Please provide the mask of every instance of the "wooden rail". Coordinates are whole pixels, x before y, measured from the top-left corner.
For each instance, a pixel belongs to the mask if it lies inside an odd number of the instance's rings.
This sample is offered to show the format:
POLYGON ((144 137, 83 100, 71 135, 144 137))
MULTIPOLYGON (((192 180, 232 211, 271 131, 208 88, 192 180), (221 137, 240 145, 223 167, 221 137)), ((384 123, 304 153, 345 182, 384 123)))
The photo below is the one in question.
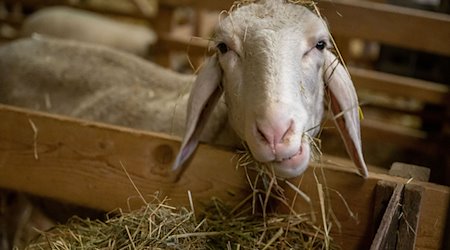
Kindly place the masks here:
MULTIPOLYGON (((191 190, 196 207, 207 201, 213 196, 218 197, 232 204, 240 202, 249 192, 247 180, 243 171, 235 168, 234 152, 201 144, 187 170, 178 183, 172 180, 170 170, 170 166, 179 145, 179 141, 169 136, 85 121, 0 105, 0 187, 26 192, 103 210, 119 208, 128 209, 128 199, 132 196, 131 206, 135 208, 142 203, 131 183, 131 179, 145 198, 157 192, 169 196, 173 205, 189 205, 186 191, 191 190), (125 167, 131 178, 128 178, 121 165, 125 167)), ((409 180, 371 172, 369 178, 365 180, 355 174, 355 168, 346 161, 336 161, 325 158, 322 164, 313 164, 303 176, 290 181, 311 197, 317 212, 320 206, 315 176, 321 176, 322 170, 327 180, 327 187, 330 191, 331 206, 342 226, 341 231, 335 230, 334 237, 343 249, 368 249, 376 228, 373 224, 374 190, 379 179, 397 183, 404 183, 409 180), (357 216, 357 220, 351 217, 346 207, 342 205, 342 196, 357 216)), ((429 183, 413 181, 411 182, 424 187, 423 205, 419 220, 419 228, 417 232, 417 248, 422 249, 437 249, 443 240, 443 233, 450 194, 450 188, 429 183)), ((295 210, 309 212, 309 205, 300 199, 296 199, 295 210)), ((290 189, 286 189, 288 198, 294 199, 296 193, 290 189)), ((279 205, 280 211, 285 211, 285 207, 279 205)))
MULTIPOLYGON (((191 190, 197 200, 208 200, 212 195, 231 202, 240 201, 246 193, 246 181, 242 171, 236 171, 233 167, 221 169, 224 165, 231 165, 233 157, 231 152, 226 153, 203 144, 199 149, 202 156, 192 161, 193 167, 186 170, 181 181, 174 183, 174 177, 171 171, 171 164, 179 147, 178 139, 162 135, 79 120, 36 112, 0 105, 0 186, 65 201, 70 201, 79 205, 108 210, 118 207, 126 208, 128 198, 139 196, 132 184, 132 180, 145 195, 151 195, 158 191, 164 196, 170 196, 172 205, 187 204, 187 191, 191 190), (131 176, 131 181, 127 178, 122 165, 131 176)), ((143 205, 139 202, 132 207, 143 205)))
POLYGON ((321 12, 327 19, 331 27, 331 32, 338 35, 353 38, 359 38, 412 49, 450 56, 450 46, 447 45, 450 40, 450 15, 443 14, 380 3, 365 1, 337 0, 331 1, 320 1, 319 6, 321 12))
POLYGON ((447 85, 407 77, 399 76, 398 75, 371 70, 353 67, 348 67, 356 88, 367 89, 388 93, 389 95, 406 97, 419 100, 427 103, 438 104, 444 104, 449 97, 450 89, 447 85))
POLYGON ((186 52, 187 54, 191 54, 197 56, 205 56, 211 54, 211 51, 208 50, 209 42, 207 39, 197 38, 180 37, 165 33, 158 35, 158 43, 154 47, 158 49, 160 53, 165 53, 168 51, 177 51, 186 52))

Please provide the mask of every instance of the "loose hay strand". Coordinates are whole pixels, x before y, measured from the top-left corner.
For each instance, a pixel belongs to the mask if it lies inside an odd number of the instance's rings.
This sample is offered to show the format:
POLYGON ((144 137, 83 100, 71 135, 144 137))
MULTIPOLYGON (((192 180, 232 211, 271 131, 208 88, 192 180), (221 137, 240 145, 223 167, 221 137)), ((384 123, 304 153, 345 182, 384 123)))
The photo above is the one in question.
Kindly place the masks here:
POLYGON ((121 160, 120 162, 119 162, 124 172, 129 180, 133 186, 133 187, 140 197, 144 203, 144 204, 148 204, 148 202, 147 202, 142 194, 135 184, 122 162, 121 160))
POLYGON ((33 133, 33 148, 34 156, 35 160, 38 160, 39 158, 37 147, 37 145, 38 131, 39 131, 37 127, 33 121, 29 118, 28 121, 32 129, 33 133))
POLYGON ((191 210, 191 211, 193 214, 194 223, 197 224, 196 221, 195 213, 195 209, 192 197, 192 194, 190 190, 187 191, 188 194, 189 202, 191 210))
POLYGON ((323 194, 322 184, 318 183, 317 186, 319 197, 319 201, 321 209, 324 232, 325 232, 325 241, 324 240, 325 245, 325 249, 329 249, 329 240, 328 242, 329 236, 329 231, 325 209, 324 192, 323 194))
POLYGON ((308 203, 310 207, 311 217, 312 222, 315 223, 316 221, 316 219, 313 204, 309 196, 308 196, 297 187, 288 181, 286 179, 285 183, 301 197, 302 197, 302 199, 308 203))

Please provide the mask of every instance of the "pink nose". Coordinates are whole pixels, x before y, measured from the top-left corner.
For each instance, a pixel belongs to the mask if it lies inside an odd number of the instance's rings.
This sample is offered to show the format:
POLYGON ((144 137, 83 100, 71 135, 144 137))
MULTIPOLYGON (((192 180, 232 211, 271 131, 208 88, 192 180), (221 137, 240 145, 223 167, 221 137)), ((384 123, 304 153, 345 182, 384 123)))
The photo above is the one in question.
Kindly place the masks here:
POLYGON ((269 144, 273 151, 276 151, 277 145, 282 144, 286 144, 294 131, 294 121, 291 119, 282 119, 280 120, 275 120, 270 122, 266 121, 257 123, 257 131, 263 140, 268 144, 269 144))

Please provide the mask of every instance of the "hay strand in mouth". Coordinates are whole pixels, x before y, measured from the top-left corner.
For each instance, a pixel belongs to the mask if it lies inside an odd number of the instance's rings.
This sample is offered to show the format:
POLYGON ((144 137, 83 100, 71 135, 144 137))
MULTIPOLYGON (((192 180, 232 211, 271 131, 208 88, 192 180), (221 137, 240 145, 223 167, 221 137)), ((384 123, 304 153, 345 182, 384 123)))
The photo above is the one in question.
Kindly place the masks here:
MULTIPOLYGON (((316 219, 313 203, 310 197, 303 192, 296 186, 287 180, 280 181, 281 179, 277 178, 274 170, 271 164, 260 163, 254 160, 247 146, 244 144, 244 150, 240 151, 237 163, 237 167, 244 168, 247 175, 247 179, 252 190, 252 212, 260 211, 263 221, 265 221, 263 234, 262 237, 265 236, 269 218, 276 218, 282 216, 269 210, 268 201, 269 198, 284 205, 289 208, 290 214, 285 216, 289 218, 286 222, 287 224, 282 229, 285 235, 297 230, 292 227, 292 225, 297 225, 293 218, 301 219, 302 223, 307 223, 313 226, 316 231, 309 236, 320 242, 322 249, 334 249, 336 248, 330 235, 331 227, 332 223, 329 219, 329 212, 333 210, 327 206, 331 205, 328 200, 329 194, 322 189, 327 188, 326 182, 322 184, 316 179, 319 195, 320 213, 322 226, 315 225, 316 219), (310 206, 310 214, 299 214, 293 209, 294 203, 289 205, 284 193, 284 188, 279 184, 285 184, 304 200, 310 206), (255 207, 260 199, 264 200, 260 203, 261 207, 257 208, 255 207), (256 176, 249 177, 249 172, 253 172, 256 176)), ((312 137, 305 132, 302 139, 310 145, 313 160, 320 161, 322 154, 320 148, 320 140, 312 137)), ((269 240, 276 239, 282 230, 279 229, 269 240)), ((316 249, 313 244, 306 246, 305 244, 306 249, 316 249)))

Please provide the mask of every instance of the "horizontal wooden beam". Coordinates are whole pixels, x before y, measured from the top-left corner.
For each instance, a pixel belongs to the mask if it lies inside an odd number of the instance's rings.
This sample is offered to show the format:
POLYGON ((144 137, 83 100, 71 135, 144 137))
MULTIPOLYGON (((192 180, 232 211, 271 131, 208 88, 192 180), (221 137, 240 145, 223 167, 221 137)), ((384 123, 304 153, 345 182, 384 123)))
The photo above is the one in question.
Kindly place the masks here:
MULTIPOLYGON (((201 144, 187 170, 178 182, 173 182, 170 166, 179 145, 179 141, 169 136, 52 115, 0 105, 0 188, 17 190, 70 202, 80 205, 107 210, 119 207, 126 209, 129 197, 137 197, 130 200, 133 208, 141 204, 132 181, 146 198, 156 192, 170 197, 172 204, 188 206, 187 190, 191 191, 194 198, 194 203, 199 206, 214 196, 232 204, 240 202, 250 192, 244 172, 235 168, 235 154, 230 151, 201 144), (125 175, 122 164, 130 176, 125 175)), ((322 183, 330 195, 331 205, 342 226, 341 231, 334 234, 334 238, 342 245, 342 249, 367 249, 373 236, 372 225, 374 199, 374 190, 378 181, 383 180, 399 183, 406 183, 406 179, 373 173, 365 180, 355 174, 357 169, 352 166, 324 158, 322 163, 312 165, 302 177, 290 180, 312 199, 315 209, 319 211, 318 185, 315 177, 319 176, 320 181, 326 176, 326 183, 322 183), (358 218, 352 218, 343 203, 342 196, 358 218)), ((412 181, 424 188, 423 204, 417 235, 417 247, 427 249, 436 249, 442 241, 442 236, 450 193, 450 188, 428 183, 412 181)), ((309 211, 310 206, 298 198, 295 203, 295 208, 299 211, 309 211)), ((293 200, 297 196, 295 191, 286 188, 286 195, 293 200)), ((279 210, 284 211, 281 204, 279 210)))
POLYGON ((406 77, 396 75, 377 71, 353 67, 349 67, 349 71, 351 75, 356 88, 366 89, 383 92, 395 96, 401 96, 416 99, 424 102, 436 104, 445 104, 450 95, 450 89, 447 85, 406 77))
MULTIPOLYGON (((407 127, 388 123, 368 118, 361 121, 361 130, 362 140, 368 143, 373 142, 378 142, 397 145, 407 149, 411 149, 434 158, 438 153, 439 146, 437 142, 428 137, 428 134, 424 131, 407 127)), ((339 136, 337 129, 327 129, 322 132, 327 136, 339 136)), ((324 125, 324 127, 335 127, 329 119, 324 125)))
POLYGON ((327 20, 331 28, 331 33, 351 38, 360 38, 392 45, 449 56, 450 54, 450 46, 447 45, 450 40, 450 15, 414 9, 387 4, 365 1, 343 0, 327 0, 320 1, 318 5, 322 14, 327 20))
POLYGON ((426 142, 427 136, 426 132, 419 130, 415 129, 411 129, 401 126, 391 124, 387 124, 383 122, 370 119, 365 119, 361 122, 362 132, 362 137, 367 138, 374 139, 408 147, 419 148, 423 148, 429 146, 426 142))
POLYGON ((98 209, 109 210, 119 207, 126 208, 128 197, 137 197, 138 193, 133 187, 132 180, 145 195, 151 195, 158 191, 164 196, 170 196, 172 205, 187 204, 187 191, 191 190, 196 199, 206 201, 213 195, 232 202, 241 200, 246 192, 246 181, 241 171, 237 171, 233 168, 220 169, 224 164, 229 165, 234 155, 230 152, 223 152, 202 144, 199 148, 202 156, 195 159, 191 164, 199 167, 188 168, 181 181, 174 183, 174 177, 171 171, 171 165, 180 144, 177 139, 161 135, 72 119, 17 109, 0 105, 0 183, 0 187, 8 188, 66 201, 98 209), (122 164, 133 179, 128 179, 122 168, 122 164), (219 164, 210 164, 216 160, 219 164))
POLYGON ((184 51, 187 55, 191 54, 199 56, 211 54, 209 50, 208 52, 209 40, 202 38, 190 37, 182 37, 165 33, 159 35, 157 44, 153 45, 155 53, 165 53, 168 51, 184 51))

